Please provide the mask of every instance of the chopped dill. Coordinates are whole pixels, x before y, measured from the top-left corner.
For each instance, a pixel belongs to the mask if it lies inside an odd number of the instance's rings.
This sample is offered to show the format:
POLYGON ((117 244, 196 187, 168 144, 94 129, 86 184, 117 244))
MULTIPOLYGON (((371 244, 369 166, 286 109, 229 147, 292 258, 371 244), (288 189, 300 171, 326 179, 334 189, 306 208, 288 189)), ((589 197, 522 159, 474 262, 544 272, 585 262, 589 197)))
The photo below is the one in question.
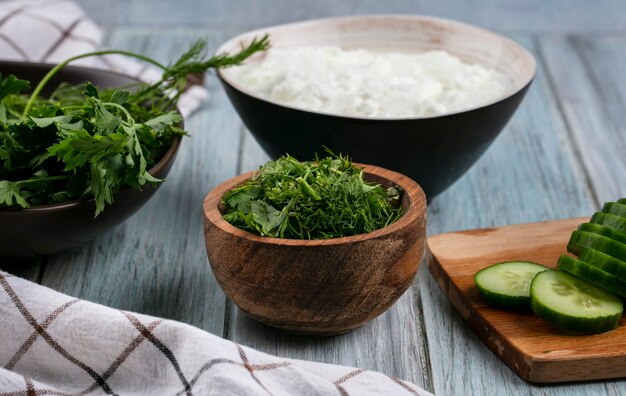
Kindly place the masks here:
POLYGON ((239 186, 227 192, 221 199, 225 209, 224 219, 238 228, 263 236, 291 239, 326 239, 357 235, 374 231, 383 228, 392 223, 402 216, 402 208, 400 204, 401 191, 399 187, 386 187, 364 180, 363 170, 355 166, 348 157, 330 153, 328 157, 309 162, 301 162, 289 155, 268 162, 250 179, 239 186))

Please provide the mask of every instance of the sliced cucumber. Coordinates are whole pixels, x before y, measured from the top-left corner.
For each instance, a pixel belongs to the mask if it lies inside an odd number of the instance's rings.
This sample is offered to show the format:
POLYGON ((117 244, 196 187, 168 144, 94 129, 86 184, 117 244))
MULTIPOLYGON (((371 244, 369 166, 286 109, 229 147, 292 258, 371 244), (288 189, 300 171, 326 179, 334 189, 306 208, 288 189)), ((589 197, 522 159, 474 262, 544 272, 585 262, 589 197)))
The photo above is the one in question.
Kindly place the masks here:
POLYGON ((605 226, 597 224, 587 223, 582 223, 578 228, 579 231, 584 231, 593 233, 601 235, 622 243, 626 243, 626 233, 618 231, 612 228, 605 226))
POLYGON ((474 277, 475 283, 480 293, 487 301, 496 306, 505 308, 522 309, 526 309, 530 308, 530 284, 535 275, 542 271, 549 270, 545 266, 530 262, 518 261, 512 261, 495 264, 485 268, 477 272, 474 277))
POLYGON ((625 218, 611 214, 598 212, 591 217, 590 223, 598 224, 606 226, 622 232, 626 232, 626 218, 625 218))
POLYGON ((626 262, 617 259, 594 249, 585 248, 581 250, 581 252, 578 259, 596 267, 626 282, 626 262))
POLYGON ((585 280, 593 284, 620 296, 626 297, 626 282, 622 281, 615 276, 599 268, 585 262, 576 259, 566 255, 561 255, 558 261, 558 268, 569 273, 585 280))
POLYGON ((563 271, 549 270, 537 274, 532 281, 530 293, 532 310, 539 316, 559 328, 585 333, 597 333, 611 330, 618 326, 623 310, 623 305, 620 299, 610 293, 583 280, 563 271))
POLYGON ((617 202, 609 202, 605 203, 602 209, 602 212, 626 218, 626 204, 619 203, 619 201, 617 202))
POLYGON ((572 253, 579 255, 583 248, 591 248, 607 254, 622 261, 626 261, 626 245, 603 236, 583 231, 574 231, 567 246, 567 250, 572 253))

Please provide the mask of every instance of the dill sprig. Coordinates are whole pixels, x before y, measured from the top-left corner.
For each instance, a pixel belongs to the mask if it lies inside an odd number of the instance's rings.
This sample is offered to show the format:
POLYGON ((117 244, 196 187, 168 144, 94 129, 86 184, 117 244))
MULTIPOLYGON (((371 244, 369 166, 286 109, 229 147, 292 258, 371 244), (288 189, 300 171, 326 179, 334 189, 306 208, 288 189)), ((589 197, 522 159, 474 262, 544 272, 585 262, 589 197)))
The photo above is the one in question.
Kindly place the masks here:
POLYGON ((243 184, 227 192, 222 198, 222 203, 225 207, 224 219, 239 228, 264 236, 292 239, 330 239, 367 233, 387 226, 402 216, 402 210, 399 199, 401 195, 399 187, 384 187, 364 180, 363 170, 353 165, 348 157, 330 153, 327 157, 310 162, 301 162, 288 154, 274 161, 270 161, 261 167, 258 173, 243 184))

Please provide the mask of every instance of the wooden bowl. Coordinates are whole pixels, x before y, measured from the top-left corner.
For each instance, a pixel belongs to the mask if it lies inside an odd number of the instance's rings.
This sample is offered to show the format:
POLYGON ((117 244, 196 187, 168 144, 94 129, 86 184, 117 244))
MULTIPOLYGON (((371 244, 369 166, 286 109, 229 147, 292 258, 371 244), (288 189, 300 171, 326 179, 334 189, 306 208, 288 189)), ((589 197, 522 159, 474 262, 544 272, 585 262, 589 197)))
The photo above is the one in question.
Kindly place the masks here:
POLYGON ((241 310, 263 323, 295 333, 313 335, 335 335, 350 331, 381 314, 399 298, 412 282, 422 259, 425 243, 426 209, 425 195, 418 184, 404 175, 375 166, 358 165, 364 167, 365 179, 386 186, 400 186, 404 191, 402 198, 403 217, 387 227, 367 234, 324 240, 299 240, 262 237, 237 228, 224 220, 220 203, 223 194, 253 176, 254 172, 246 173, 226 181, 208 194, 204 202, 204 229, 207 252, 214 275, 225 293, 241 310))

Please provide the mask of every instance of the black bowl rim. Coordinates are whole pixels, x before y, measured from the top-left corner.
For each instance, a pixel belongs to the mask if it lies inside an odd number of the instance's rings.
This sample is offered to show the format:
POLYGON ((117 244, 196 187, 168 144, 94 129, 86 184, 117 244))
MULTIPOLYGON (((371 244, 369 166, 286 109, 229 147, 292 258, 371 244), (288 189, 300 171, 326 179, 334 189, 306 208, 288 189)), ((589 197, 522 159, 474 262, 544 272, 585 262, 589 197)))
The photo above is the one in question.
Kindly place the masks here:
MULTIPOLYGON (((66 65, 60 70, 63 71, 68 70, 81 71, 87 73, 93 73, 93 72, 113 75, 133 80, 137 82, 143 82, 136 77, 117 71, 109 70, 101 68, 93 67, 66 65)), ((41 62, 20 61, 6 60, 0 60, 0 66, 5 65, 32 67, 44 69, 48 69, 57 66, 57 63, 41 62)))
POLYGON ((513 40, 499 33, 474 25, 450 19, 439 17, 420 15, 384 14, 366 14, 358 15, 313 19, 270 26, 241 33, 231 38, 219 46, 217 53, 226 52, 225 48, 236 42, 242 42, 243 38, 267 34, 271 29, 294 27, 328 21, 338 21, 373 18, 378 19, 393 18, 420 21, 429 21, 452 24, 465 28, 473 29, 499 37, 510 45, 518 48, 528 59, 532 67, 532 71, 526 81, 510 91, 503 96, 486 103, 468 108, 433 116, 405 117, 380 117, 348 116, 330 112, 315 110, 289 105, 264 98, 242 87, 223 75, 222 67, 217 69, 217 75, 222 83, 227 84, 235 90, 248 96, 273 105, 286 109, 324 116, 335 119, 369 121, 403 121, 432 120, 454 115, 461 114, 488 107, 514 96, 528 87, 535 78, 537 71, 537 63, 534 57, 525 47, 513 40))
MULTIPOLYGON (((41 205, 25 208, 11 208, 13 207, 0 208, 0 214, 33 213, 51 211, 78 206, 95 202, 95 198, 82 198, 56 204, 45 205, 41 205)), ((171 161, 174 159, 182 141, 182 136, 176 134, 169 149, 164 153, 162 157, 148 172, 152 175, 157 173, 171 161)), ((82 71, 88 73, 98 72, 99 73, 110 74, 131 79, 141 83, 141 80, 129 75, 122 73, 103 69, 78 66, 66 66, 61 70, 69 70, 82 71)), ((0 66, 5 65, 22 66, 42 68, 49 68, 57 65, 52 63, 24 62, 20 61, 0 61, 0 66)), ((130 186, 122 189, 118 192, 132 189, 130 186)), ((179 108, 175 110, 180 114, 179 108)))

